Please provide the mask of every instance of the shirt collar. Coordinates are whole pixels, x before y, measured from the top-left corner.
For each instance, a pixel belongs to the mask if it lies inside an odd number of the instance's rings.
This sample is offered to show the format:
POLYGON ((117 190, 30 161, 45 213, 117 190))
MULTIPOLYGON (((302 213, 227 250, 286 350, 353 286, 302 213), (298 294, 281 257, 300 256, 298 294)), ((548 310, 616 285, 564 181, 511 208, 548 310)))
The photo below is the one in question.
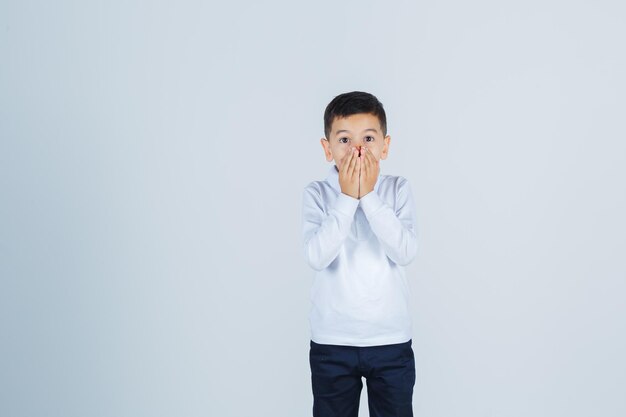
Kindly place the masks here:
MULTIPOLYGON (((330 168, 327 176, 324 181, 328 182, 338 193, 341 193, 341 188, 339 182, 339 175, 337 166, 334 163, 330 168)), ((383 171, 379 163, 379 173, 374 189, 377 194, 381 180, 382 172, 383 171)))

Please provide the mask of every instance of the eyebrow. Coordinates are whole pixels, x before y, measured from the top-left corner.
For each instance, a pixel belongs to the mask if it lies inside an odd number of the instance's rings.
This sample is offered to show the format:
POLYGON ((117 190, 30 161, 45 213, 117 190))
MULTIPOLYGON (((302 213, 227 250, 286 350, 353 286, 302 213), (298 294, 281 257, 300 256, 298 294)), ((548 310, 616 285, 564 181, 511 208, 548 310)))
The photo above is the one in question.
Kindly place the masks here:
MULTIPOLYGON (((335 132, 336 136, 337 135, 344 132, 348 133, 352 133, 348 130, 343 129, 335 132)), ((377 130, 372 128, 367 128, 369 129, 366 129, 362 132, 372 131, 377 133, 378 132, 377 130)))

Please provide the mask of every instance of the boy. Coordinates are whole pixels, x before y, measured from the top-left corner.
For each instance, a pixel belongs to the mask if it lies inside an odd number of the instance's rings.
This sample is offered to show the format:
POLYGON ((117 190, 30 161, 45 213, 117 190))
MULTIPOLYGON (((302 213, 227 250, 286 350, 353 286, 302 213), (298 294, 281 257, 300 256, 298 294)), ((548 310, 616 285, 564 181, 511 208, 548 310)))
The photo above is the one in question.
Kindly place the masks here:
POLYGON ((310 312, 311 339, 309 356, 312 382, 314 417, 357 417, 362 386, 362 376, 366 378, 370 417, 412 416, 412 397, 415 380, 415 370, 409 302, 409 289, 403 268, 415 258, 417 249, 416 218, 413 196, 408 182, 404 177, 380 174, 379 160, 388 157, 390 137, 387 133, 385 110, 377 98, 369 93, 355 91, 336 96, 327 106, 324 116, 325 137, 320 140, 327 160, 335 162, 324 181, 313 181, 304 188, 302 199, 303 251, 308 264, 317 271, 311 291, 312 306, 310 312))

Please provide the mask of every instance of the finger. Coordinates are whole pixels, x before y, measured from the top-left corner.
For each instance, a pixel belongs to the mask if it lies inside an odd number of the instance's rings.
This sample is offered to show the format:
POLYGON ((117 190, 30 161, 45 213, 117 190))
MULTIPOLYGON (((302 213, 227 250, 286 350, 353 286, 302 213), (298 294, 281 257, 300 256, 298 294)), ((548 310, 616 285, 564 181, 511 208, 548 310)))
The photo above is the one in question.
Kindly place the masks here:
POLYGON ((367 149, 366 153, 368 161, 371 163, 373 163, 375 158, 369 149, 367 149))
POLYGON ((376 160, 373 154, 368 149, 366 153, 367 157, 367 164, 369 168, 371 173, 375 172, 374 171, 376 160))
POLYGON ((358 157, 357 154, 357 149, 353 150, 349 168, 349 174, 351 179, 353 179, 357 162, 358 157))
POLYGON ((368 152, 369 156, 370 156, 371 164, 372 171, 374 172, 377 167, 379 163, 379 162, 374 155, 370 152, 368 152))
POLYGON ((363 167, 365 179, 366 178, 368 177, 369 169, 369 163, 368 152, 366 149, 364 153, 363 151, 363 156, 362 167, 363 167))
POLYGON ((351 149, 342 159, 342 165, 341 170, 344 175, 348 173, 348 170, 350 162, 354 154, 354 153, 351 149))
POLYGON ((352 180, 354 181, 355 178, 359 178, 359 172, 361 169, 361 165, 359 159, 359 153, 358 149, 357 149, 354 154, 354 164, 352 174, 352 180))

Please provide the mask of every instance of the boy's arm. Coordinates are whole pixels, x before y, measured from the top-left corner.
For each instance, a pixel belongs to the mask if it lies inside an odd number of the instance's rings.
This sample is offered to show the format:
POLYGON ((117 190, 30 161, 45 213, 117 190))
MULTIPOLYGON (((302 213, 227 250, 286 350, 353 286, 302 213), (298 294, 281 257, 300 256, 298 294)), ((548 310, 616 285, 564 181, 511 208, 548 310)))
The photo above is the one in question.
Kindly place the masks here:
POLYGON ((317 271, 324 269, 336 258, 342 245, 349 234, 359 200, 342 193, 338 195, 333 207, 329 208, 328 213, 324 212, 318 193, 310 187, 305 187, 302 198, 302 220, 303 248, 304 254, 310 266, 317 271))
POLYGON ((417 240, 415 207, 412 192, 408 180, 401 178, 399 185, 397 198, 398 206, 396 212, 383 201, 379 197, 377 193, 373 191, 369 192, 359 200, 364 213, 367 218, 371 228, 378 238, 387 256, 395 263, 403 266, 408 264, 415 258, 417 251, 417 240))

